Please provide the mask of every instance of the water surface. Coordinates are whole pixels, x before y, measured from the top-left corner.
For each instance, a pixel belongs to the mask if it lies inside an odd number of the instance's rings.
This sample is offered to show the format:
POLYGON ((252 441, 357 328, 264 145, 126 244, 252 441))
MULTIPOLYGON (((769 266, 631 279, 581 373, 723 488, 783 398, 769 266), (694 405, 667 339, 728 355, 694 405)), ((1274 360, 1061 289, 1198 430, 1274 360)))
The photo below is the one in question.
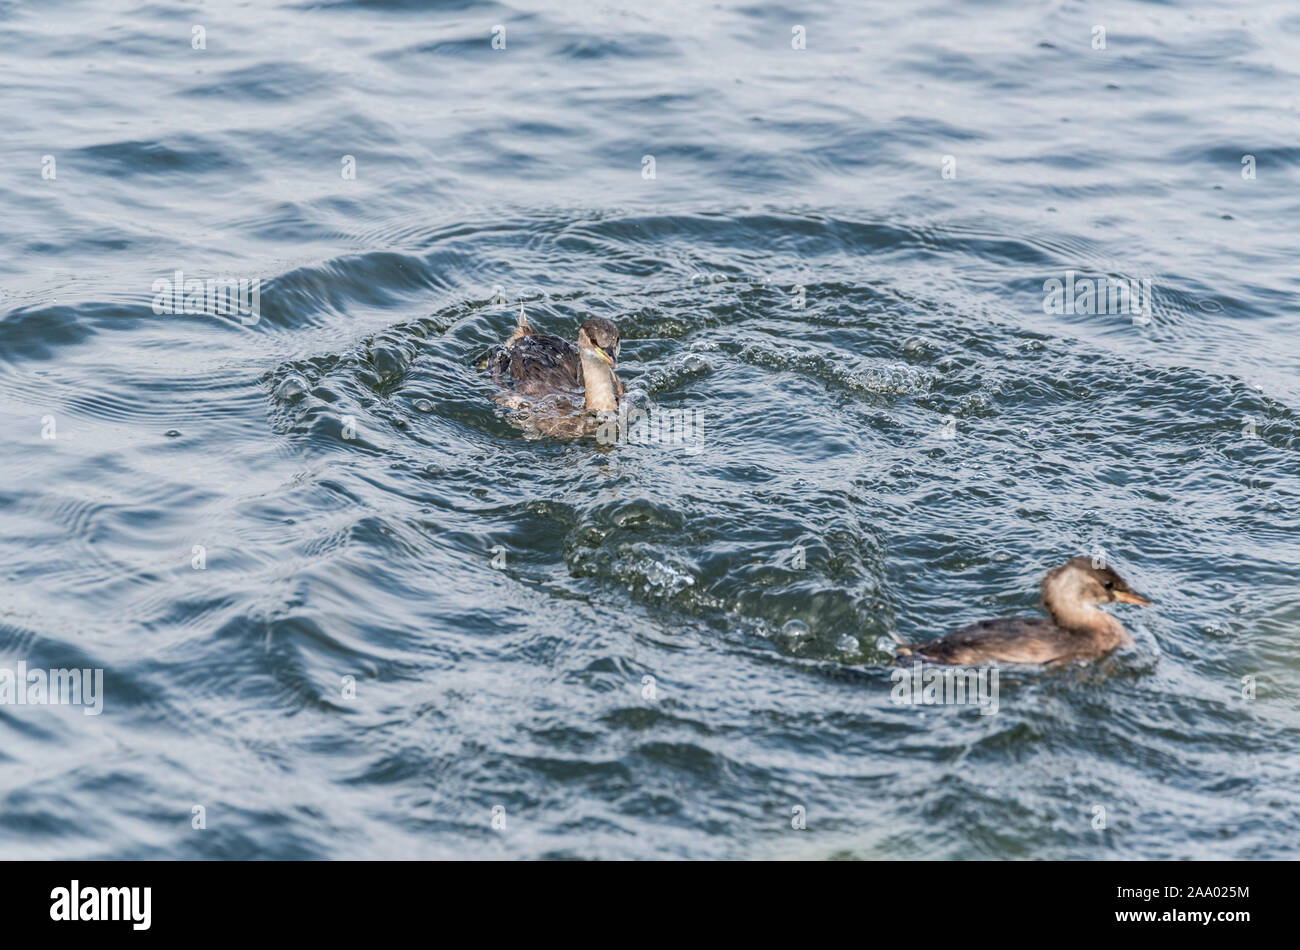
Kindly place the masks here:
POLYGON ((0 857, 124 858, 1295 858, 1300 807, 1300 516, 1300 284, 1296 270, 1300 14, 1291 3, 1019 3, 783 4, 341 3, 0 3, 0 666, 104 668, 104 712, 0 705, 0 857), (998 712, 892 704, 888 638, 923 639, 989 615, 1035 611, 1038 577, 1064 558, 1100 549, 1157 607, 1117 609, 1139 646, 1084 669, 1003 676, 998 712), (622 376, 641 406, 704 412, 699 448, 529 439, 499 411, 473 360, 508 331, 521 298, 536 326, 570 337, 586 316, 610 316, 622 329, 622 376), (260 280, 259 318, 155 313, 155 281, 186 276, 260 280), (1149 313, 1045 313, 1043 283, 1075 274, 1151 281, 1149 313))

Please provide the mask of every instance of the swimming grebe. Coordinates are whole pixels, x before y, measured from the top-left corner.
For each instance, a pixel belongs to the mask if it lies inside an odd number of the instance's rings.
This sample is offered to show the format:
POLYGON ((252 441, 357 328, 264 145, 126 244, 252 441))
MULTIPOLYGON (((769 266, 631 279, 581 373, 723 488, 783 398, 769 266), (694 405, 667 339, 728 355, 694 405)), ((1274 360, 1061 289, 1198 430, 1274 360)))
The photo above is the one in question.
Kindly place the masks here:
POLYGON ((1133 638, 1117 619, 1096 608, 1102 604, 1118 601, 1146 606, 1152 602, 1135 592, 1110 566, 1094 567, 1091 557, 1079 556, 1047 572, 1040 585, 1042 603, 1050 618, 1011 617, 988 620, 953 630, 938 639, 922 644, 906 644, 898 650, 898 659, 908 662, 925 661, 957 665, 978 665, 994 661, 1023 664, 1042 664, 1073 658, 1095 658, 1118 647, 1133 644, 1133 638))
POLYGON ((617 409, 624 389, 615 372, 620 345, 618 329, 612 321, 601 317, 588 319, 580 326, 576 345, 556 336, 536 333, 528 323, 521 302, 518 324, 504 344, 491 352, 483 366, 499 383, 526 397, 535 398, 556 394, 583 394, 585 409, 601 411, 617 409))

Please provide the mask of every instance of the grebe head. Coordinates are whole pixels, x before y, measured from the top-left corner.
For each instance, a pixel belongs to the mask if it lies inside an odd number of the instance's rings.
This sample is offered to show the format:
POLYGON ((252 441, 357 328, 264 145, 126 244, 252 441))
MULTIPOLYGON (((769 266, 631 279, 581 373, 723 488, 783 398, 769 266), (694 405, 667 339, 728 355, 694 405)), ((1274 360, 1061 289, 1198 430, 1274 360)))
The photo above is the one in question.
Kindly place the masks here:
POLYGON ((578 345, 584 355, 590 353, 604 362, 612 368, 616 366, 620 345, 619 333, 617 327, 611 320, 601 317, 587 319, 581 326, 578 335, 578 345))
POLYGON ((1096 562, 1088 556, 1079 556, 1048 572, 1041 585, 1043 602, 1050 609, 1068 604, 1091 607, 1118 601, 1145 606, 1151 605, 1151 601, 1135 591, 1108 565, 1096 562))

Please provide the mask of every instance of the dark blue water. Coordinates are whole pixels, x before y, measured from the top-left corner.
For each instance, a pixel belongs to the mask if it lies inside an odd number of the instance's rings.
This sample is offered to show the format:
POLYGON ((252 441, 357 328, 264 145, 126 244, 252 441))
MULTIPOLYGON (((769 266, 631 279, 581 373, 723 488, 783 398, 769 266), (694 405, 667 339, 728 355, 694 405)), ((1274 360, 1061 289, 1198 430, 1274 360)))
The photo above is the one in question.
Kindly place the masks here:
POLYGON ((1296 264, 1300 193, 1300 10, 1286 2, 879 4, 429 4, 394 2, 0 4, 0 667, 104 669, 103 711, 0 704, 0 857, 252 858, 427 857, 1296 858, 1300 805, 1300 284, 1296 264), (1099 549, 1157 606, 1116 608, 1138 646, 1086 667, 1003 676, 998 714, 891 703, 888 637, 921 640, 996 613, 1035 613, 1039 576, 1066 557, 1099 549), (521 297, 535 325, 570 338, 586 316, 615 318, 623 335, 620 374, 640 406, 704 412, 698 448, 533 438, 495 404, 473 361, 508 332, 521 297), (261 282, 257 317, 157 312, 155 282, 184 276, 261 282), (1151 282, 1143 313, 1046 313, 1044 283, 1069 275, 1151 282))

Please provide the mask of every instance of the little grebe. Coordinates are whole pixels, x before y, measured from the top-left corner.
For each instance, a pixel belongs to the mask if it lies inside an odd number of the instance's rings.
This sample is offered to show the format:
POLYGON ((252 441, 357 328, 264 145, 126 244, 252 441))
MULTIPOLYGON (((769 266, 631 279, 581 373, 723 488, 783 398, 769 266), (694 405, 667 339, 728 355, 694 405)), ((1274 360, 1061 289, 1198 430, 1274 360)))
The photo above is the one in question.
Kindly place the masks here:
POLYGON ((1012 617, 987 620, 951 631, 942 637, 923 644, 905 644, 898 649, 897 659, 906 662, 926 661, 954 665, 978 665, 995 661, 1023 664, 1042 664, 1074 658, 1091 659, 1134 642, 1130 634, 1117 619, 1097 608, 1102 604, 1118 601, 1146 606, 1152 602, 1136 592, 1109 566, 1096 567, 1090 557, 1079 556, 1047 572, 1040 585, 1042 605, 1051 618, 1012 617))
POLYGON ((497 382, 520 396, 535 399, 554 395, 583 395, 585 409, 599 411, 616 410, 624 389, 615 372, 620 345, 618 329, 612 321, 601 317, 587 319, 579 329, 576 345, 557 336, 538 334, 528 323, 521 303, 518 324, 504 344, 494 349, 482 365, 497 382))

